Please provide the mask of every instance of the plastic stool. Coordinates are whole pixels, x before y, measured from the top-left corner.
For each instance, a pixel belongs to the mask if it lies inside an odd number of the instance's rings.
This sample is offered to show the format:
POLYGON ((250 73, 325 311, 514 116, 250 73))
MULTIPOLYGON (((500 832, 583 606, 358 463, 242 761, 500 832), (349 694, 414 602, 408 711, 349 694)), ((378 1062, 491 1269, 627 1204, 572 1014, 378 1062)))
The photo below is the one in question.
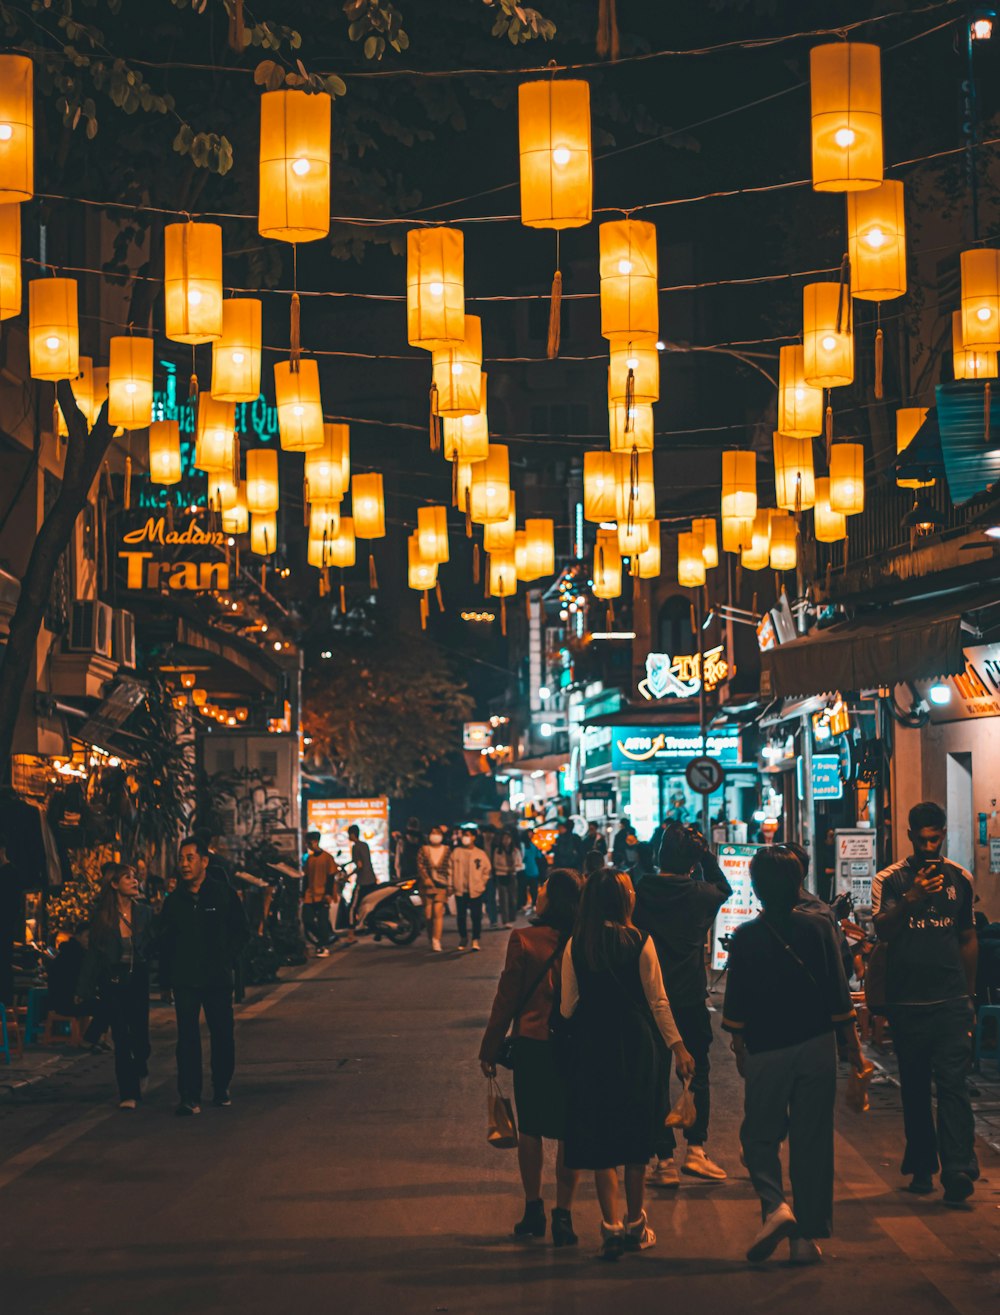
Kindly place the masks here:
POLYGON ((984 1005, 979 1009, 974 1036, 974 1067, 977 1072, 981 1072, 981 1062, 984 1058, 995 1062, 1000 1073, 1000 1005, 984 1005), (992 1020, 995 1035, 992 1045, 984 1046, 985 1025, 992 1020))
POLYGON ((30 1045, 36 1042, 43 1031, 47 1007, 48 990, 44 987, 33 987, 28 990, 24 1035, 25 1044, 30 1045))

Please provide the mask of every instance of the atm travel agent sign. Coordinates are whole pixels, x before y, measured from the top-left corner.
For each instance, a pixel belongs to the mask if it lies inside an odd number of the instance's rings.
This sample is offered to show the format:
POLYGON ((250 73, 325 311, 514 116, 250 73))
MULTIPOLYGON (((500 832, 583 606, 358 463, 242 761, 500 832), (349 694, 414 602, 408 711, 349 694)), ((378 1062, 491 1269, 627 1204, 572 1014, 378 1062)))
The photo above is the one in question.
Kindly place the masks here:
POLYGON ((724 766, 734 766, 742 763, 741 740, 736 726, 726 726, 707 732, 703 748, 699 727, 693 726, 676 726, 671 728, 655 727, 614 727, 612 734, 612 767, 614 771, 656 772, 682 769, 692 758, 705 754, 716 759, 724 766))
POLYGON ((220 531, 203 529, 193 518, 180 528, 174 528, 167 516, 155 513, 143 515, 141 520, 123 531, 117 551, 117 557, 126 590, 134 592, 145 591, 159 593, 165 590, 182 592, 223 591, 230 587, 230 569, 227 554, 227 536, 220 531))

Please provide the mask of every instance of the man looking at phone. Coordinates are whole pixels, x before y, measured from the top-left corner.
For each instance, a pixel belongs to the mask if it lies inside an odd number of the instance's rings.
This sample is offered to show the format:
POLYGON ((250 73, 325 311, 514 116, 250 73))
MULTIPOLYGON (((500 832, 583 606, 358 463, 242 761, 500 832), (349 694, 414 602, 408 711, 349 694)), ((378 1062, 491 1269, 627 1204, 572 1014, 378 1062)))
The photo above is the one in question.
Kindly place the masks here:
POLYGON ((932 1176, 940 1168, 945 1203, 958 1207, 972 1194, 979 1171, 974 1145, 974 1118, 965 1080, 971 1063, 971 1036, 978 945, 974 927, 972 877, 965 869, 941 856, 946 834, 946 814, 935 802, 917 804, 908 815, 912 855, 878 873, 873 884, 873 918, 878 938, 887 943, 886 1004, 898 1061, 906 1144, 901 1170, 913 1177, 908 1189, 921 1195, 933 1191, 932 1176), (937 1093, 937 1133, 932 1110, 932 1077, 937 1093))

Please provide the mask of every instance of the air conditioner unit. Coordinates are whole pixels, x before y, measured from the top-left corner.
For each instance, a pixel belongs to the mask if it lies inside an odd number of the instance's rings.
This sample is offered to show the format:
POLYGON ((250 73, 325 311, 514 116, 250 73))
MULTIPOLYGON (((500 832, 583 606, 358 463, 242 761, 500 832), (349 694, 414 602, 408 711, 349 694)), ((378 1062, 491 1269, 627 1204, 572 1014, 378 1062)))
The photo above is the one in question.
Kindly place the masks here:
POLYGON ((135 670, 136 663, 135 618, 131 612, 115 609, 113 617, 113 639, 112 658, 122 667, 135 670))
POLYGON ((87 652, 96 654, 110 659, 112 655, 113 635, 113 612, 110 606, 97 600, 89 601, 78 601, 73 603, 68 647, 69 652, 87 652))

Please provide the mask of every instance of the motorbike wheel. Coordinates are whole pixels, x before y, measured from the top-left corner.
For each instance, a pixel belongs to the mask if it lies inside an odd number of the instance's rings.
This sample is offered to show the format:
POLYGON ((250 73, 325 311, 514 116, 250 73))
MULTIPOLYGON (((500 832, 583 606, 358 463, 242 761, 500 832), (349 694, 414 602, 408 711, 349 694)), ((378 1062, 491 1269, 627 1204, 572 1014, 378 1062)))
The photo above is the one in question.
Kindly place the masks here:
POLYGON ((385 933, 393 944, 400 945, 407 945, 412 943, 416 938, 419 932, 419 926, 414 918, 405 909, 400 912, 399 920, 391 926, 385 926, 385 933))

